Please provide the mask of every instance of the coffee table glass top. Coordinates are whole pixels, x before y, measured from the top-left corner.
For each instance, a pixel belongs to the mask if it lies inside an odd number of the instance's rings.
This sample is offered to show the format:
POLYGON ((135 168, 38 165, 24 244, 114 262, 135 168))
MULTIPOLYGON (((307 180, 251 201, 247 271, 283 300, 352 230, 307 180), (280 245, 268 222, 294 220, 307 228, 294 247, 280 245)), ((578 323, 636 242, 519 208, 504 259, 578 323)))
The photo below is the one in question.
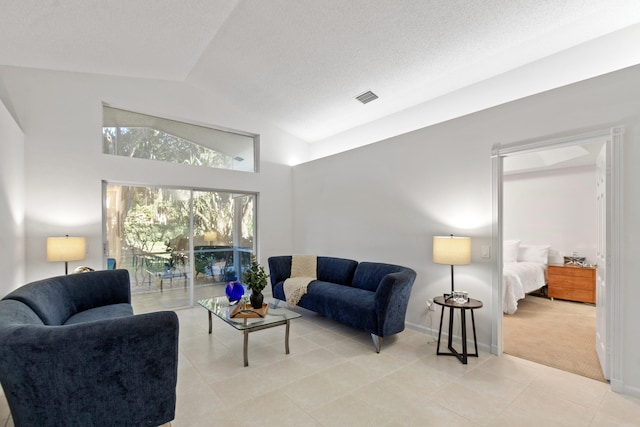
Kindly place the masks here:
POLYGON ((269 308, 264 318, 229 318, 231 312, 236 306, 235 304, 231 305, 226 297, 216 297, 212 298, 198 300, 198 304, 205 308, 211 313, 235 328, 241 330, 262 329, 266 326, 274 324, 282 324, 289 320, 302 317, 300 314, 283 307, 274 308, 273 303, 269 301, 269 308))

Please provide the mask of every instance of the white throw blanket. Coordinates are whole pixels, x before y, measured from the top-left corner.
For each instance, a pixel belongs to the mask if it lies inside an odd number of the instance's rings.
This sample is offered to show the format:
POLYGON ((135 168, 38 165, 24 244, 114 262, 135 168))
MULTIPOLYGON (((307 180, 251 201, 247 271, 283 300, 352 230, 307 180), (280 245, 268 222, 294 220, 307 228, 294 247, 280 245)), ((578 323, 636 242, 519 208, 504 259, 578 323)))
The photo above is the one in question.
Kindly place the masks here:
POLYGON ((288 306, 293 306, 297 305, 302 297, 306 294, 309 283, 317 279, 317 256, 311 255, 293 255, 292 259, 291 274, 290 278, 286 279, 283 285, 284 292, 288 306))

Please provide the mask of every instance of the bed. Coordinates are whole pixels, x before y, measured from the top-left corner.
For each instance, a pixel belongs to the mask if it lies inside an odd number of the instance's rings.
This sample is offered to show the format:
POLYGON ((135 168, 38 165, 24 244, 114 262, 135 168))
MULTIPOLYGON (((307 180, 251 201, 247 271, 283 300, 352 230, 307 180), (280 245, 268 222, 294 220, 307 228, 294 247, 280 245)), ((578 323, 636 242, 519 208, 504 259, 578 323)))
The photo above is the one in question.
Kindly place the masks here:
POLYGON ((539 289, 546 285, 546 274, 548 259, 549 245, 522 245, 518 240, 504 241, 503 248, 503 312, 507 314, 512 314, 516 312, 519 300, 524 298, 526 294, 539 289))

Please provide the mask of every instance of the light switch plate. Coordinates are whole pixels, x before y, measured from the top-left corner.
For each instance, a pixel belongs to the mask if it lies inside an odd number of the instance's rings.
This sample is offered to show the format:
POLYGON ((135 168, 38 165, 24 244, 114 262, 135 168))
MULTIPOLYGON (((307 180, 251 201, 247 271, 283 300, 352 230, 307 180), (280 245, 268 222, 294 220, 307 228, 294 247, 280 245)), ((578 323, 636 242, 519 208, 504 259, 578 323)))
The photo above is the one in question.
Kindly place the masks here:
POLYGON ((489 258, 491 257, 491 253, 490 246, 486 245, 482 245, 481 248, 481 257, 484 258, 489 258))

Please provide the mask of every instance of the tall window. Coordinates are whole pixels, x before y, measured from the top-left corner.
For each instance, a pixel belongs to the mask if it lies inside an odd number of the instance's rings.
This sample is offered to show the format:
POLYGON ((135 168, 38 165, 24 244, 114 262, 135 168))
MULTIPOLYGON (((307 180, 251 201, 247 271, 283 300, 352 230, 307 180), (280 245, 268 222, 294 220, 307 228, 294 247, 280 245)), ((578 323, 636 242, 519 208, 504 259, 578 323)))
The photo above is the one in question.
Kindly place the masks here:
POLYGON ((258 135, 218 129, 103 106, 103 153, 113 155, 149 159, 168 162, 200 166, 255 172, 255 157, 258 141, 258 135))
POLYGON ((255 195, 216 191, 124 185, 104 183, 106 254, 110 263, 130 271, 132 293, 163 292, 167 308, 191 305, 200 288, 224 283, 241 277, 255 249, 255 195), (172 289, 176 291, 177 298, 170 298, 172 289))

